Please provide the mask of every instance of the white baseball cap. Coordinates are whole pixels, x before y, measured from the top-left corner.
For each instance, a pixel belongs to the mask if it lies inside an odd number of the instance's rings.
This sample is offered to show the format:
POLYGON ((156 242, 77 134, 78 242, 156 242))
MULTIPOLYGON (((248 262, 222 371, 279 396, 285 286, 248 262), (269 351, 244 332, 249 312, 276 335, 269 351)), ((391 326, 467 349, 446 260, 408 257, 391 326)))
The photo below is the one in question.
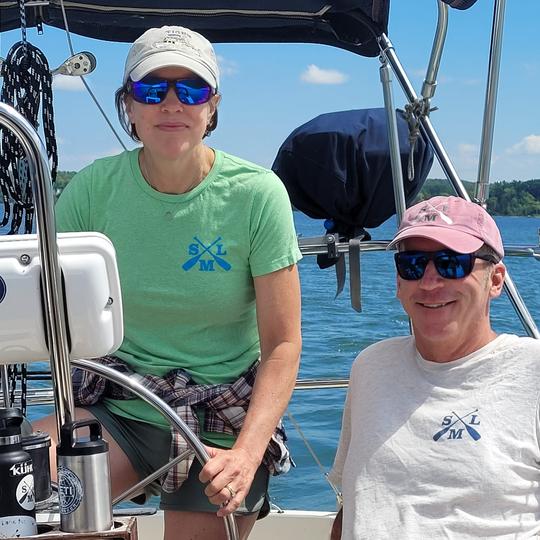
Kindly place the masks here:
POLYGON ((219 71, 216 56, 212 44, 202 35, 184 27, 176 26, 164 26, 160 28, 152 28, 143 33, 133 44, 127 56, 123 80, 124 84, 129 80, 138 81, 157 69, 174 66, 183 67, 190 70, 203 79, 216 91, 219 86, 219 71))

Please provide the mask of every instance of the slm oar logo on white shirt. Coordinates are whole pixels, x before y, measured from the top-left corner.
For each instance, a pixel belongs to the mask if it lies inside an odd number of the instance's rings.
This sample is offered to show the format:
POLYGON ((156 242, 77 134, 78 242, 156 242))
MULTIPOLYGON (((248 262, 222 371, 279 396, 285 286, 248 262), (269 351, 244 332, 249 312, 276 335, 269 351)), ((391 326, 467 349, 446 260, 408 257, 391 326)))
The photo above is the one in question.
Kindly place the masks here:
POLYGON ((465 430, 474 441, 478 441, 481 437, 480 433, 477 431, 476 426, 480 425, 480 421, 477 414, 478 409, 475 409, 464 415, 459 415, 455 412, 451 410, 451 414, 444 417, 441 424, 442 428, 434 434, 433 439, 435 442, 442 438, 447 439, 462 439, 465 430))

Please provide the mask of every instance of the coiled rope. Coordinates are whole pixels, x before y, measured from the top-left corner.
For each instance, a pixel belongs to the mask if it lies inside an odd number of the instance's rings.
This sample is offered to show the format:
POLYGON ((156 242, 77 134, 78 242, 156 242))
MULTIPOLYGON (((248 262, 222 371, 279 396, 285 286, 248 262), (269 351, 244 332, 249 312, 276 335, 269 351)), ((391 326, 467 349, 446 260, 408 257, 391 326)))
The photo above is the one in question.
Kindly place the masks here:
MULTIPOLYGON (((55 134, 52 91, 52 79, 47 60, 41 51, 23 39, 11 48, 5 61, 1 63, 0 76, 4 79, 0 96, 1 101, 12 106, 26 118, 37 131, 39 126, 38 117, 41 104, 43 129, 47 153, 51 169, 51 176, 54 183, 56 177, 58 158, 55 134)), ((7 226, 11 219, 9 234, 16 234, 20 232, 24 214, 24 233, 32 233, 34 213, 34 206, 31 182, 28 172, 28 164, 23 147, 11 130, 2 127, 0 142, 0 188, 4 209, 4 213, 0 223, 0 227, 7 226)))

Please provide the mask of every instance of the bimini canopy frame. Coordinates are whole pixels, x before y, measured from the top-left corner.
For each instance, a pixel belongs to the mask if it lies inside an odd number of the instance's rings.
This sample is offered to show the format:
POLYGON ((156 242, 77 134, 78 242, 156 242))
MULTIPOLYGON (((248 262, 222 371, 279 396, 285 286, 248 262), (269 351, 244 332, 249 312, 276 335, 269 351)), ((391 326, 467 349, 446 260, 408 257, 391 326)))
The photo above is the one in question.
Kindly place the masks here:
MULTIPOLYGON (((102 40, 132 42, 148 28, 163 25, 182 25, 202 33, 212 42, 289 42, 318 43, 346 49, 364 56, 376 56, 380 53, 375 37, 387 32, 387 28, 390 0, 263 0, 239 0, 232 2, 185 0, 126 0, 30 1, 26 0, 26 27, 48 25, 64 29, 63 4, 70 30, 78 34, 102 40)), ((13 29, 21 26, 18 0, 0 0, 1 18, 0 31, 13 29)))
MULTIPOLYGON (((337 0, 333 1, 315 0, 240 0, 222 3, 204 0, 160 0, 159 4, 151 0, 80 0, 76 2, 67 0, 25 0, 26 27, 49 25, 64 29, 64 11, 71 32, 98 39, 112 41, 133 41, 148 28, 168 24, 184 25, 202 33, 214 42, 293 42, 326 44, 365 56, 379 56, 382 64, 389 63, 411 105, 419 102, 387 35, 389 0, 337 0)), ((418 118, 445 172, 459 195, 468 199, 467 193, 437 135, 427 115, 418 118)), ((0 0, 0 32, 20 27, 19 1, 15 0, 0 0)), ((517 312, 529 335, 539 338, 540 334, 533 320, 509 278, 506 289, 517 312)), ((494 18, 493 39, 500 45, 505 0, 494 0, 496 14, 494 18)), ((438 0, 440 14, 445 12, 442 8, 443 4, 460 9, 466 9, 472 6, 477 0, 438 0)), ((432 97, 435 82, 428 76, 422 93, 424 98, 432 97)), ((495 95, 491 91, 486 104, 486 112, 493 117, 495 95)), ((444 28, 442 24, 435 42, 435 49, 442 48, 444 28)), ((488 158, 490 153, 485 149, 481 158, 488 158)), ((500 60, 500 54, 495 54, 495 65, 500 60)), ((492 131, 494 125, 490 122, 486 131, 492 131)), ((399 212, 403 202, 395 201, 399 212)), ((482 137, 490 145, 492 137, 482 137)), ((486 183, 485 174, 479 179, 486 183)), ((388 102, 387 109, 394 110, 388 102)))

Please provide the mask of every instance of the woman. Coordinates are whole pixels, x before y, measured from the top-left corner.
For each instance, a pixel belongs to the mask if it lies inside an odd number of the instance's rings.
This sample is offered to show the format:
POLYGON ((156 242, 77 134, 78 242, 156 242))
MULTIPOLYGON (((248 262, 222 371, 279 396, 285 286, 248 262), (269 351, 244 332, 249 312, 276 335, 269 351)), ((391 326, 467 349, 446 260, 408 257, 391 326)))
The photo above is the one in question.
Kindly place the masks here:
MULTIPOLYGON (((195 413, 211 459, 201 471, 196 459, 190 467, 188 478, 179 487, 168 476, 161 492, 161 506, 165 511, 165 538, 225 538, 222 516, 235 511, 242 539, 247 537, 265 501, 269 473, 287 469, 287 454, 283 452, 278 425, 294 387, 300 354, 300 296, 296 262, 300 259, 288 196, 279 179, 270 171, 205 145, 202 140, 217 126, 219 73, 212 45, 202 36, 181 26, 150 29, 133 43, 127 58, 123 84, 115 96, 120 119, 129 134, 143 147, 97 161, 80 172, 65 189, 57 205, 58 228, 62 231, 98 231, 107 235, 115 245, 122 289, 126 338, 114 358, 138 374, 178 380, 178 370, 188 378, 188 391, 208 385, 223 396, 223 383, 242 383, 241 388, 251 390, 251 378, 256 374, 251 395, 230 404, 248 409, 241 428, 209 427, 214 401, 198 402, 184 414, 195 413)), ((159 413, 138 399, 115 399, 106 394, 98 404, 77 409, 76 418, 98 418, 110 443, 113 497, 168 460, 171 443, 170 431, 159 413)), ((37 426, 51 433, 55 431, 53 418, 37 426)))

